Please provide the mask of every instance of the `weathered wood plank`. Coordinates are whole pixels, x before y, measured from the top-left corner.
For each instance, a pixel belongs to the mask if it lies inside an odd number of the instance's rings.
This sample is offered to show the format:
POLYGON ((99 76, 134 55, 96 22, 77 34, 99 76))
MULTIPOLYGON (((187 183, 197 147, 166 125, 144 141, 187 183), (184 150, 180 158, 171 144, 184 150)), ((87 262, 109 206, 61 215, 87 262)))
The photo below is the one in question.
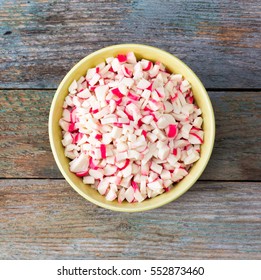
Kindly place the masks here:
POLYGON ((114 0, 84 1, 77 0, 65 1, 18 1, 10 1, 0 1, 0 33, 1 55, 0 74, 1 88, 56 88, 61 79, 75 63, 88 54, 100 48, 114 44, 131 42, 152 45, 170 52, 186 62, 200 77, 207 88, 261 88, 260 70, 261 66, 260 59, 260 4, 258 0, 240 1, 200 1, 192 0, 188 3, 180 0, 174 1, 163 0, 121 1, 114 0))
POLYGON ((261 124, 261 96, 260 92, 210 92, 209 94, 214 108, 216 120, 216 141, 211 159, 206 169, 201 178, 207 180, 261 180, 261 164, 260 160, 261 150, 261 132, 260 128, 261 124))
MULTIPOLYGON (((1 114, 0 123, 0 177, 11 178, 61 178, 61 175, 57 168, 50 151, 47 127, 48 117, 53 91, 19 90, 2 90, 0 93, 0 110, 1 114)), ((209 164, 201 179, 208 180, 261 180, 260 148, 261 138, 260 123, 260 92, 209 92, 215 109, 217 130, 216 135, 216 142, 213 154, 209 164)))
POLYGON ((105 258, 122 259, 261 259, 261 183, 246 183, 204 182, 197 183, 192 189, 176 201, 158 209, 142 213, 135 213, 131 214, 114 212, 100 208, 86 201, 71 189, 64 180, 0 180, 0 259, 101 259, 105 258))

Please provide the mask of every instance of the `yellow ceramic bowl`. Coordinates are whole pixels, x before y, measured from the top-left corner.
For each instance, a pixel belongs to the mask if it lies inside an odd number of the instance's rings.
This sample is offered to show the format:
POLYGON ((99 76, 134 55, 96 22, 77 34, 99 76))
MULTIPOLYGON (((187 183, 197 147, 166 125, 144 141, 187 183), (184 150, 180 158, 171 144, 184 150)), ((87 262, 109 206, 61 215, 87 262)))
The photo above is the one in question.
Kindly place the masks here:
POLYGON ((204 87, 192 70, 181 61, 174 56, 162 50, 150 46, 135 44, 124 44, 106 47, 89 55, 76 64, 63 79, 58 88, 53 99, 50 111, 49 120, 49 135, 51 147, 55 160, 61 172, 67 181, 78 193, 89 201, 97 205, 111 210, 127 212, 135 212, 148 210, 156 208, 168 203, 176 199, 187 191, 197 180, 205 168, 210 158, 214 143, 215 133, 215 123, 213 109, 208 95, 204 87), (68 92, 68 88, 74 79, 78 80, 82 76, 86 74, 87 69, 95 66, 103 61, 108 57, 115 56, 120 53, 126 53, 133 50, 138 59, 144 58, 153 61, 161 61, 172 72, 182 74, 191 84, 195 99, 198 105, 201 109, 203 118, 204 142, 201 147, 201 157, 191 169, 188 175, 171 189, 171 191, 162 194, 154 198, 146 200, 140 203, 130 203, 124 202, 120 205, 117 201, 109 202, 95 190, 90 187, 83 184, 82 179, 69 171, 69 159, 64 156, 64 148, 61 143, 62 137, 62 132, 58 122, 62 115, 63 108, 62 108, 64 100, 68 92))

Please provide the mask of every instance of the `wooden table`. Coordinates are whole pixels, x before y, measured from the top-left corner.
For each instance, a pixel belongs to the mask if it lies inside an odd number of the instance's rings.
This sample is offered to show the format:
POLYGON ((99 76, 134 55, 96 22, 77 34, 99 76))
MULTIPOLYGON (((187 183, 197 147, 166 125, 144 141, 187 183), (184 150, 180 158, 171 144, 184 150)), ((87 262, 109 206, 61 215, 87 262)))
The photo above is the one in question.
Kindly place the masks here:
POLYGON ((261 187, 260 142, 261 44, 260 2, 256 0, 240 1, 170 1, 166 0, 92 1, 69 0, 57 1, 48 0, 28 1, 1 0, 0 7, 0 150, 0 259, 147 259, 261 259, 261 187), (63 179, 53 159, 49 145, 47 127, 49 108, 57 85, 72 66, 82 58, 95 50, 109 45, 128 42, 148 44, 161 48, 179 57, 195 71, 208 90, 216 115, 216 139, 214 151, 208 166, 198 182, 184 195, 174 202, 153 211, 131 214, 112 212, 93 205, 82 198, 63 179))

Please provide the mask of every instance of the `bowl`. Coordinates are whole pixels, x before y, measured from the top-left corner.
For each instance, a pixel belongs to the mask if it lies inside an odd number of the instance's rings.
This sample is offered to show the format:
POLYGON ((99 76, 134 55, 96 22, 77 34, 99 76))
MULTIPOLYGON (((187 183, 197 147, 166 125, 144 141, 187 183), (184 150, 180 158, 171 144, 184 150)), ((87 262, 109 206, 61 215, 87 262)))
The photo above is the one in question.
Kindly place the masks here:
POLYGON ((166 204, 176 199, 186 192, 197 180, 204 170, 210 158, 214 144, 215 132, 215 122, 213 109, 208 95, 202 83, 193 71, 183 62, 171 54, 155 47, 137 44, 122 44, 107 47, 94 52, 84 58, 79 62, 69 71, 60 84, 54 96, 50 110, 49 119, 49 136, 52 152, 59 169, 68 183, 83 197, 89 201, 101 207, 116 211, 129 212, 136 212, 148 210, 156 208, 166 204), (93 67, 102 62, 108 57, 115 56, 120 53, 126 53, 133 50, 138 59, 144 58, 153 61, 161 61, 171 72, 180 73, 190 82, 196 102, 202 111, 204 136, 204 142, 201 146, 201 157, 190 170, 189 174, 178 183, 171 190, 153 198, 145 200, 140 203, 132 203, 124 202, 120 204, 117 200, 111 202, 106 200, 104 196, 100 195, 96 190, 87 185, 83 184, 82 180, 69 170, 69 159, 64 156, 64 148, 61 143, 62 137, 62 132, 59 126, 59 120, 62 115, 64 98, 68 93, 68 88, 75 78, 77 80, 82 76, 86 74, 87 69, 93 67))

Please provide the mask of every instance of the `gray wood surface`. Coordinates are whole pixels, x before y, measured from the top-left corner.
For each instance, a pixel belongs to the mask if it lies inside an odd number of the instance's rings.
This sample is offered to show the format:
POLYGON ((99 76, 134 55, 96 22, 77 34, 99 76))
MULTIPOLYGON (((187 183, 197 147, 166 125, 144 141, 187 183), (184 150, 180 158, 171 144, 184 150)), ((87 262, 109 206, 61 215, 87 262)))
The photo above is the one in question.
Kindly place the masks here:
MULTIPOLYGON (((48 135, 48 118, 49 110, 54 91, 50 90, 0 90, 0 107, 1 113, 0 124, 2 131, 0 138, 0 147, 1 151, 0 158, 0 177, 9 178, 62 178, 62 176, 57 168, 50 150, 48 135)), ((261 149, 260 145, 261 139, 261 130, 255 129, 261 125, 261 105, 260 92, 209 92, 215 110, 216 124, 216 141, 212 157, 207 168, 201 178, 201 180, 261 180, 261 166, 260 157, 261 149)))
POLYGON ((261 88, 260 72, 261 68, 260 55, 260 38, 261 34, 260 3, 256 0, 242 1, 210 1, 206 0, 200 1, 138 0, 122 1, 110 0, 85 1, 79 0, 47 1, 43 0, 33 1, 23 0, 19 1, 0 1, 0 38, 1 48, 0 79, 2 88, 55 88, 63 77, 74 64, 87 55, 96 50, 109 45, 121 43, 141 43, 156 46, 170 52, 186 62, 199 76, 207 88, 261 88))
POLYGON ((143 213, 123 213, 113 212, 98 207, 86 201, 73 191, 64 180, 0 180, 0 187, 0 259, 71 259, 98 259, 102 258, 117 259, 239 259, 261 259, 260 249, 261 243, 260 231, 261 215, 261 189, 259 183, 200 182, 193 186, 191 190, 174 202, 155 210, 143 213))
POLYGON ((48 0, 20 1, 0 0, 0 259, 261 259, 261 165, 260 161, 261 141, 261 39, 260 3, 256 0, 223 1, 139 0, 118 1, 48 0), (73 65, 90 53, 105 46, 120 43, 140 43, 159 47, 179 57, 193 69, 207 88, 215 111, 216 121, 216 141, 212 157, 200 180, 185 194, 177 200, 161 208, 146 212, 129 214, 113 212, 98 207, 81 198, 63 179, 53 159, 49 145, 47 126, 50 104, 57 85, 73 65))

